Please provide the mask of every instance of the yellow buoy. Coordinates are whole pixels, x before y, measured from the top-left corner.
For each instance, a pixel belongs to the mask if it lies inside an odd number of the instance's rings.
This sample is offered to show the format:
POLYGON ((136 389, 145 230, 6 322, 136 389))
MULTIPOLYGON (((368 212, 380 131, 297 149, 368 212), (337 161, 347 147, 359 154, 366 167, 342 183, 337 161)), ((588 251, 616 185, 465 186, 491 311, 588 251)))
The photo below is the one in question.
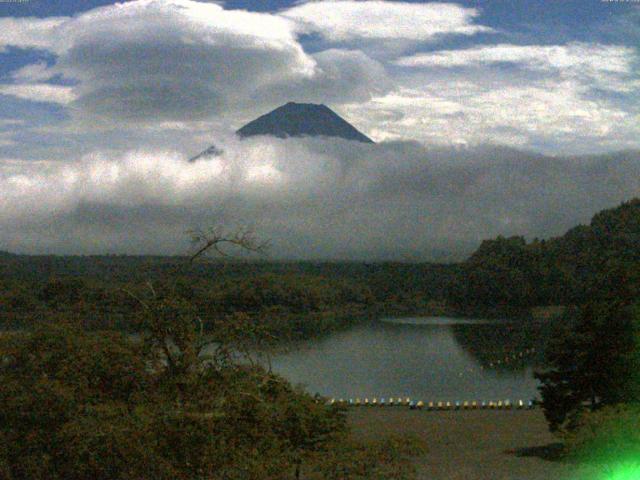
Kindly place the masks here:
POLYGON ((463 404, 463 409, 468 409, 469 407, 469 403, 468 401, 464 401, 463 404))
POLYGON ((374 397, 372 401, 372 406, 376 406, 378 403, 377 398, 374 397))
POLYGON ((421 409, 424 407, 424 402, 422 401, 418 401, 416 405, 416 408, 421 409))
POLYGON ((355 406, 359 406, 361 405, 361 401, 360 398, 356 398, 355 402, 355 406))

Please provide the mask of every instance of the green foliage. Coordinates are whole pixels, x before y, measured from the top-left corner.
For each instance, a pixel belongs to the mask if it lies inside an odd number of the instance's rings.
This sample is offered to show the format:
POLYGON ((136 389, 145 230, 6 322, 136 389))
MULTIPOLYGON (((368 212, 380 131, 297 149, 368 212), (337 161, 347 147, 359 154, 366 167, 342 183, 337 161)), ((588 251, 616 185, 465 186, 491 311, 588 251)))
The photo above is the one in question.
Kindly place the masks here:
POLYGON ((539 305, 580 305, 590 301, 631 300, 640 294, 640 199, 634 199, 613 209, 602 211, 594 216, 589 226, 579 226, 568 231, 565 235, 545 241, 535 240, 528 245, 522 237, 499 238, 483 242, 479 249, 465 262, 461 264, 459 272, 451 281, 448 288, 448 301, 460 308, 474 311, 491 310, 527 309, 539 305))
POLYGON ((48 280, 42 287, 38 295, 39 299, 47 304, 56 304, 65 303, 72 304, 80 301, 86 289, 86 285, 81 279, 75 278, 54 278, 48 280))
POLYGON ((578 418, 576 430, 567 435, 565 446, 569 457, 582 461, 587 461, 602 464, 617 464, 627 461, 640 459, 640 406, 636 404, 620 404, 613 406, 608 406, 593 412, 585 412, 578 418))
POLYGON ((146 292, 130 292, 139 306, 137 322, 140 335, 133 337, 111 331, 86 331, 77 323, 58 318, 30 330, 0 336, 0 477, 12 480, 64 479, 69 480, 220 479, 235 480, 300 478, 334 478, 332 471, 350 472, 341 478, 410 478, 409 451, 397 441, 381 446, 363 446, 348 436, 344 408, 329 406, 252 362, 249 356, 238 363, 237 350, 248 335, 260 335, 259 331, 244 330, 249 324, 236 316, 235 321, 216 324, 218 342, 210 356, 201 354, 208 342, 200 328, 201 323, 194 306, 170 288, 148 288, 146 292))
POLYGON ((256 366, 236 364, 225 353, 209 358, 199 357, 198 333, 188 304, 169 298, 154 298, 145 300, 145 335, 137 342, 116 332, 88 332, 62 321, 27 332, 1 337, 0 349, 0 467, 10 479, 103 479, 284 478, 283 471, 291 471, 312 452, 323 447, 345 430, 344 413, 338 409, 325 407, 303 392, 293 388, 284 380, 256 366))
POLYGON ((87 414, 87 410, 106 403, 125 404, 138 402, 149 379, 144 358, 139 355, 138 347, 132 345, 120 334, 112 332, 89 336, 61 322, 56 325, 41 328, 31 333, 5 336, 0 339, 0 383, 4 386, 0 391, 0 435, 9 447, 6 452, 6 462, 11 471, 11 478, 57 478, 51 475, 57 468, 61 445, 58 435, 65 426, 87 414))
POLYGON ((43 258, 18 257, 7 260, 8 274, 0 282, 0 326, 7 328, 29 328, 53 314, 79 316, 85 328, 100 330, 110 329, 134 331, 140 326, 132 321, 138 306, 137 298, 145 293, 149 279, 161 296, 168 292, 190 303, 197 310, 205 331, 215 331, 221 321, 233 321, 233 315, 242 314, 255 325, 268 330, 271 336, 283 340, 308 338, 341 328, 379 313, 391 314, 395 312, 409 314, 427 311, 440 313, 447 312, 442 303, 442 284, 450 269, 444 266, 387 264, 277 264, 245 263, 220 265, 216 263, 196 264, 183 268, 179 276, 171 258, 159 259, 144 269, 139 263, 143 257, 131 260, 130 264, 120 264, 118 257, 106 259, 66 257, 58 258, 43 276, 43 258), (136 278, 134 273, 137 268, 148 274, 148 278, 136 278), (120 274, 128 279, 113 276, 116 271, 120 274))
POLYGON ((542 405, 551 430, 575 429, 577 419, 585 409, 596 410, 604 406, 640 399, 640 379, 638 375, 640 364, 638 359, 640 323, 638 309, 618 301, 607 303, 601 302, 588 304, 579 309, 570 310, 562 320, 561 329, 556 336, 556 340, 550 343, 546 353, 549 369, 535 374, 541 382, 540 390, 543 400, 542 405))
POLYGON ((279 276, 272 274, 265 274, 244 278, 223 284, 212 299, 219 307, 233 311, 257 311, 271 308, 276 306, 284 308, 293 313, 297 313, 322 310, 328 306, 350 304, 372 304, 372 294, 366 289, 346 281, 339 281, 313 276, 279 276))
POLYGON ((451 286, 450 298, 454 303, 473 308, 484 306, 494 308, 517 307, 529 307, 537 304, 537 300, 534 295, 536 287, 533 283, 534 271, 540 259, 528 251, 524 237, 515 237, 507 238, 499 237, 495 240, 488 240, 483 242, 480 247, 464 264, 460 281, 451 286))

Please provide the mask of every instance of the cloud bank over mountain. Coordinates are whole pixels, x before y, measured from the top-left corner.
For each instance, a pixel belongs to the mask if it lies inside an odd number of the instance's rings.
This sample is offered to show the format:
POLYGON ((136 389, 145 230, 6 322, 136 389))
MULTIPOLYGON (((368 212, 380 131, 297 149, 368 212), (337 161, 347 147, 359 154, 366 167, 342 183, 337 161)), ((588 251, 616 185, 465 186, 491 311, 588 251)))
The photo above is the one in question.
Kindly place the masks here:
POLYGON ((91 154, 74 163, 32 162, 28 171, 22 164, 3 163, 0 176, 0 244, 11 250, 98 253, 185 253, 186 230, 221 223, 231 226, 251 226, 272 242, 272 258, 421 260, 460 258, 477 247, 481 239, 502 235, 524 234, 530 237, 560 234, 579 221, 586 222, 595 211, 621 202, 640 192, 640 152, 577 158, 553 158, 500 147, 483 146, 472 149, 426 148, 416 143, 394 142, 375 145, 325 138, 283 139, 256 137, 245 140, 220 136, 223 155, 190 163, 176 151, 132 151, 118 157, 91 154))
MULTIPOLYGON (((331 0, 295 3, 278 10, 258 12, 191 0, 137 0, 96 7, 70 16, 0 18, 0 50, 13 60, 5 73, 0 72, 0 94, 7 102, 0 109, 0 117, 15 118, 15 112, 49 109, 54 119, 44 127, 59 134, 61 144, 69 133, 86 135, 86 142, 92 142, 96 132, 122 131, 130 127, 162 129, 163 125, 180 123, 184 130, 193 133, 201 122, 235 127, 287 101, 328 104, 376 141, 393 139, 442 144, 499 143, 551 153, 589 153, 640 147, 640 57, 629 26, 640 12, 630 4, 624 11, 613 10, 600 31, 592 31, 589 40, 578 32, 550 33, 542 28, 534 30, 525 22, 504 28, 484 11, 498 7, 470 8, 456 3, 331 0)), ((26 130, 36 139, 43 134, 40 126, 25 114, 22 129, 6 129, 0 158, 26 157, 30 147, 20 140, 26 130)), ((158 148, 150 141, 143 148, 158 148)))
MULTIPOLYGON (((458 3, 331 0, 259 4, 261 12, 245 8, 252 2, 199 2, 191 0, 138 0, 107 5, 88 2, 81 12, 46 4, 56 14, 0 17, 0 248, 29 252, 182 252, 183 230, 217 221, 251 223, 273 241, 275 257, 430 259, 439 252, 468 253, 482 238, 517 233, 542 236, 557 234, 601 209, 638 194, 638 153, 605 155, 609 152, 640 150, 640 58, 637 39, 640 9, 630 3, 594 1, 587 10, 564 1, 549 5, 489 2, 477 9, 458 3), (284 140, 256 138, 240 142, 231 132, 256 117, 288 101, 325 104, 377 143, 376 147, 315 139, 284 140), (225 153, 218 159, 190 164, 185 161, 214 143, 225 153)), ((2 3, 0 10, 19 7, 2 3)), ((34 1, 29 9, 45 8, 34 1)))

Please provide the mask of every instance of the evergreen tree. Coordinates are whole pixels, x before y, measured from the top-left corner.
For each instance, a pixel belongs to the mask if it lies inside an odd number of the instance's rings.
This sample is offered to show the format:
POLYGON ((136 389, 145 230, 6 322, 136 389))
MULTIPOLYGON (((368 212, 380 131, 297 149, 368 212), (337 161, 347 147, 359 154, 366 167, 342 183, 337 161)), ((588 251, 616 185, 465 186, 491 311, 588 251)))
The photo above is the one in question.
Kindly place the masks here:
POLYGON ((608 302, 592 302, 579 309, 570 310, 565 316, 565 332, 558 332, 556 341, 551 343, 546 353, 549 368, 535 375, 541 382, 542 405, 551 430, 572 430, 580 413, 586 409, 596 410, 606 405, 612 405, 624 402, 634 402, 640 399, 638 384, 638 317, 636 308, 620 300, 612 300, 608 302))

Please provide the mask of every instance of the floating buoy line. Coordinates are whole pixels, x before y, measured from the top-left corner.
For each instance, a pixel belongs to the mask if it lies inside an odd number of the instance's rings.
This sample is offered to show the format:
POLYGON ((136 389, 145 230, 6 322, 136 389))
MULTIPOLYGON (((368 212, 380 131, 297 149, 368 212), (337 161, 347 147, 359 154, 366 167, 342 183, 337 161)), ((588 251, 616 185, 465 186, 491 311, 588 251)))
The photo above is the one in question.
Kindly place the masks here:
MULTIPOLYGON (((499 410, 526 409, 532 409, 537 407, 537 403, 533 400, 525 401, 521 399, 514 401, 509 400, 485 401, 431 401, 427 402, 420 400, 416 401, 408 397, 370 398, 359 398, 340 399, 332 398, 326 401, 326 405, 337 405, 351 407, 382 407, 403 406, 413 410, 446 411, 486 409, 499 410)), ((536 353, 535 348, 528 348, 522 351, 507 355, 501 358, 488 362, 488 368, 492 368, 521 361, 536 353)), ((461 376, 467 373, 476 373, 478 369, 469 368, 457 374, 461 376)), ((483 370, 487 367, 480 365, 479 370, 483 370)))
POLYGON ((493 367, 495 365, 499 365, 504 364, 508 365, 509 363, 516 362, 520 360, 524 360, 527 356, 535 354, 536 351, 535 348, 529 348, 524 350, 517 353, 508 354, 502 358, 494 360, 493 362, 489 362, 489 367, 493 367))
POLYGON ((468 368, 458 374, 458 376, 462 376, 465 374, 475 373, 479 370, 484 370, 488 368, 494 368, 502 366, 506 366, 523 361, 537 353, 535 348, 528 348, 524 350, 516 353, 508 354, 503 357, 495 359, 486 363, 486 366, 481 364, 478 368, 468 368))
POLYGON ((403 406, 413 410, 445 411, 446 410, 473 410, 482 409, 501 410, 524 409, 531 409, 536 408, 537 403, 532 400, 524 401, 522 399, 512 402, 508 399, 495 401, 457 401, 453 402, 449 401, 431 401, 427 402, 420 400, 416 401, 408 397, 374 398, 337 399, 332 398, 326 402, 326 405, 335 405, 351 407, 384 407, 403 406))

